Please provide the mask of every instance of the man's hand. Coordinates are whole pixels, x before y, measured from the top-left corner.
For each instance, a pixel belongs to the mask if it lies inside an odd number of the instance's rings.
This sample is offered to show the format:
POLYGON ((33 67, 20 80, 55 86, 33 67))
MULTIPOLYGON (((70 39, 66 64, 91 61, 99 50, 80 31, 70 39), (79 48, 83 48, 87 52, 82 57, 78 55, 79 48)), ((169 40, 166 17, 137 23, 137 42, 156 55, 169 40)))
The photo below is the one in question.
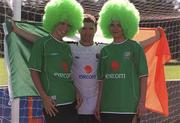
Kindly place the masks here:
POLYGON ((162 27, 158 27, 155 31, 155 36, 156 34, 155 39, 155 40, 159 40, 161 37, 160 28, 162 27))
POLYGON ((12 31, 12 32, 16 32, 17 28, 17 27, 14 21, 12 20, 11 19, 12 31))
POLYGON ((98 121, 101 122, 100 110, 100 106, 101 105, 97 104, 95 110, 95 116, 98 121))
POLYGON ((52 117, 57 115, 56 114, 58 111, 56 107, 55 108, 55 103, 53 99, 51 97, 47 96, 43 97, 42 101, 43 99, 43 103, 46 113, 52 117))
POLYGON ((137 115, 134 115, 132 122, 133 123, 140 123, 140 118, 137 117, 137 115))
POLYGON ((77 111, 81 105, 83 101, 82 97, 79 91, 76 91, 76 99, 77 103, 76 107, 77 111))
POLYGON ((145 114, 146 110, 145 106, 145 102, 142 102, 140 101, 137 108, 137 117, 140 118, 145 114))

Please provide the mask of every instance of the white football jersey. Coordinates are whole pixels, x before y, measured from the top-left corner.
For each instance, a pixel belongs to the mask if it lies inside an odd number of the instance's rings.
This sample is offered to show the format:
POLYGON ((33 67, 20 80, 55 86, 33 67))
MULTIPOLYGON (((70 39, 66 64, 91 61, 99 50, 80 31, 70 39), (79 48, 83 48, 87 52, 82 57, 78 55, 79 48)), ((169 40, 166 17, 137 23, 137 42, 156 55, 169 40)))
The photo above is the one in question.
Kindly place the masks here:
POLYGON ((74 81, 76 86, 79 90, 83 98, 83 102, 78 111, 79 114, 93 114, 95 109, 98 91, 97 72, 96 74, 97 68, 97 66, 99 58, 98 59, 100 52, 101 48, 105 45, 101 44, 97 44, 95 43, 91 46, 84 46, 79 43, 79 42, 76 44, 70 44, 71 49, 73 58, 72 71, 72 77, 74 81))

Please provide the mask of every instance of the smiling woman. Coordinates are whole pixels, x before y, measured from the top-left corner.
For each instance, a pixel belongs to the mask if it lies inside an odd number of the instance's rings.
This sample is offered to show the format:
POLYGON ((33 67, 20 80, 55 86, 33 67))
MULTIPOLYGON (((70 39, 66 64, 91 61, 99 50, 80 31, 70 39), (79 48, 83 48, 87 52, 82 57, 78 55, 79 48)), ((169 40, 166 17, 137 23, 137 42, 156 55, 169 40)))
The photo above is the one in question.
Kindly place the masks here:
POLYGON ((99 14, 100 16, 99 20, 99 24, 103 33, 104 37, 107 38, 112 38, 112 36, 110 32, 109 28, 106 28, 111 24, 112 20, 114 21, 118 21, 121 26, 122 30, 123 30, 124 36, 127 39, 131 39, 137 32, 139 28, 138 28, 139 26, 140 16, 138 11, 132 3, 115 0, 114 0, 107 2, 110 4, 104 4, 104 5, 101 10, 99 14), (120 3, 121 4, 119 7, 119 4, 114 4, 116 3, 120 3), (129 29, 130 28, 132 29, 129 29))

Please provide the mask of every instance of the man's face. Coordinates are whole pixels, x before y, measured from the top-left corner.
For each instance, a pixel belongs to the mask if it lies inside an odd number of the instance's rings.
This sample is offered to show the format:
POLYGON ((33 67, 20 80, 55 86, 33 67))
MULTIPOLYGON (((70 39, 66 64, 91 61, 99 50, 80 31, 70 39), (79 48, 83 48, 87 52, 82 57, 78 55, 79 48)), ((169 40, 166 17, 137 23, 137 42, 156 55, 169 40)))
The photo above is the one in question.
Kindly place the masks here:
POLYGON ((123 36, 123 31, 119 22, 117 21, 112 21, 112 22, 109 27, 110 32, 114 38, 117 37, 123 36))
POLYGON ((67 22, 61 22, 56 26, 55 30, 57 34, 57 35, 62 37, 66 36, 69 30, 70 26, 67 22))
POLYGON ((79 32, 81 36, 81 38, 87 39, 88 42, 88 39, 92 39, 93 38, 95 33, 96 33, 96 25, 94 23, 90 22, 84 22, 84 25, 79 32))

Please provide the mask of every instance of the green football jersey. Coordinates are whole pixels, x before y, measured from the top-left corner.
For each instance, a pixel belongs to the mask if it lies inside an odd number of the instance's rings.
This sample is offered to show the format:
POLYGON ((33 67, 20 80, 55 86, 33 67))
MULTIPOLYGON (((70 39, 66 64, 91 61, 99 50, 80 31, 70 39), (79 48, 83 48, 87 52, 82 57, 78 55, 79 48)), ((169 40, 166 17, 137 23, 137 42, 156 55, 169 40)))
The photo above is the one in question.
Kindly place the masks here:
POLYGON ((142 47, 135 41, 127 40, 121 43, 112 43, 107 46, 106 46, 101 50, 99 66, 98 67, 98 80, 104 80, 103 87, 101 101, 101 111, 105 113, 117 113, 128 114, 135 113, 140 97, 140 77, 145 76, 147 76, 148 72, 146 58, 142 47))
POLYGON ((36 41, 34 45, 32 50, 31 55, 29 62, 29 68, 33 70, 41 72, 40 73, 40 78, 43 86, 47 94, 53 98, 56 102, 58 104, 63 104, 73 102, 75 99, 75 90, 71 76, 72 56, 71 51, 69 45, 64 42, 55 40, 52 36, 49 35, 49 36, 42 38, 38 41, 36 41))

